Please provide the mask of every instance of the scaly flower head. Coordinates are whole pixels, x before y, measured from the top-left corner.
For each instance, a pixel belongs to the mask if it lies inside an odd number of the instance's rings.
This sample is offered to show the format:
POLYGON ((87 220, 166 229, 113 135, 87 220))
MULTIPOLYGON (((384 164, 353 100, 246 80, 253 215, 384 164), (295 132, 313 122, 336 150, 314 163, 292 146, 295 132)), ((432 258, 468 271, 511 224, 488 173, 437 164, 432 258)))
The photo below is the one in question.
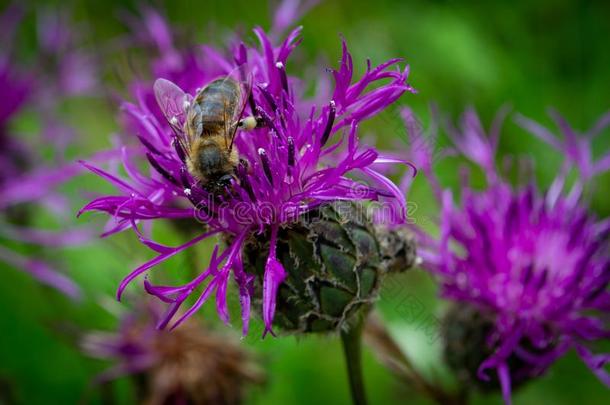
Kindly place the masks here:
POLYGON ((462 129, 449 128, 448 132, 456 147, 464 156, 484 170, 488 184, 483 190, 474 190, 465 181, 460 188, 460 201, 456 203, 450 190, 441 188, 431 173, 441 207, 439 237, 435 238, 419 230, 420 254, 424 261, 424 266, 440 278, 443 297, 457 303, 459 309, 449 313, 445 330, 448 362, 473 382, 490 381, 489 370, 496 370, 495 384, 501 386, 506 403, 510 402, 511 388, 546 371, 553 362, 571 349, 575 349, 584 361, 606 384, 610 384, 610 378, 602 366, 610 358, 606 355, 594 355, 589 348, 590 343, 609 338, 610 332, 603 319, 610 309, 610 293, 606 290, 610 279, 610 261, 608 244, 610 220, 599 221, 588 210, 581 197, 584 178, 578 180, 569 192, 565 192, 565 174, 558 175, 550 189, 543 193, 534 183, 519 188, 509 184, 496 170, 495 163, 501 114, 494 124, 491 137, 486 134, 473 110, 469 110, 462 118, 462 129))

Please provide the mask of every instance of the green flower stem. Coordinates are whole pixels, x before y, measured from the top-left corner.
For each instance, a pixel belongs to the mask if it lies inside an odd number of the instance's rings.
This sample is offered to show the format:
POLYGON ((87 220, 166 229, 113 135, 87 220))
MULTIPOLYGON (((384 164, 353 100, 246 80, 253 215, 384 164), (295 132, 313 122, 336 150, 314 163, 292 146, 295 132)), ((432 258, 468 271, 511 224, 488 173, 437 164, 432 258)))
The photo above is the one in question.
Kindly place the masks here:
POLYGON ((349 329, 341 331, 341 337, 346 361, 352 399, 355 405, 366 405, 367 403, 363 379, 362 364, 362 352, 361 348, 362 334, 364 321, 363 317, 357 317, 357 320, 351 324, 349 329))

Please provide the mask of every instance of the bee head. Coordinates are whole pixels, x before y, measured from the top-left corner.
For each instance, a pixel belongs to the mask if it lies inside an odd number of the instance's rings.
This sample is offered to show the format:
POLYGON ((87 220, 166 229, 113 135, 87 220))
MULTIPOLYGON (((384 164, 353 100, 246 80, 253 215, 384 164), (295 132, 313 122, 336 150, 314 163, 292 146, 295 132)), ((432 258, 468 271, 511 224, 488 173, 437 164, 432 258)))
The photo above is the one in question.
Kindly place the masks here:
POLYGON ((234 178, 234 176, 230 174, 223 174, 216 178, 210 180, 204 185, 204 189, 211 193, 214 196, 226 196, 229 191, 228 191, 231 187, 232 182, 234 178))

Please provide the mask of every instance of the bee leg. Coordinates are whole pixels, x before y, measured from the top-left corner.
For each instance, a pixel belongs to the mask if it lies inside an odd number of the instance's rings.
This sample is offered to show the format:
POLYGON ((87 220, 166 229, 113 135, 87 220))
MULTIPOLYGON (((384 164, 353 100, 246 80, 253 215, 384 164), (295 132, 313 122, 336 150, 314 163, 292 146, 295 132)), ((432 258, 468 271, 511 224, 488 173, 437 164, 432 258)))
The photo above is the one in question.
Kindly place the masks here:
POLYGON ((237 126, 245 130, 252 130, 258 128, 264 127, 265 126, 265 122, 264 121, 261 117, 257 116, 249 116, 245 118, 238 121, 237 126))

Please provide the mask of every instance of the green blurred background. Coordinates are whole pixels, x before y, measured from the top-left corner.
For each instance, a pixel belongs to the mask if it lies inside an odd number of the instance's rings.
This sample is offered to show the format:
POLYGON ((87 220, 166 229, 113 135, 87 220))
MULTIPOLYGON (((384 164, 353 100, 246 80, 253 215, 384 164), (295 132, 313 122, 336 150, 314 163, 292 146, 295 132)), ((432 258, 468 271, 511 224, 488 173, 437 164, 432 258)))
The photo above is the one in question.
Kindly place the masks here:
MULTIPOLYGON (((403 97, 400 103, 412 107, 427 123, 429 103, 433 102, 454 118, 469 104, 476 107, 487 127, 498 108, 507 103, 516 110, 551 127, 546 108, 555 107, 578 129, 587 130, 609 106, 610 83, 610 2, 566 1, 437 1, 343 0, 319 4, 303 18, 304 40, 298 52, 323 74, 316 64, 321 54, 325 65, 336 66, 340 53, 340 33, 345 37, 361 72, 367 57, 377 64, 391 57, 404 57, 411 67, 411 82, 420 93, 403 97)), ((55 260, 84 287, 88 297, 78 305, 39 285, 24 273, 2 265, 0 291, 0 393, 10 391, 19 404, 46 404, 99 403, 102 397, 89 383, 108 364, 81 356, 67 332, 75 328, 112 329, 117 322, 98 305, 105 297, 112 296, 122 276, 152 255, 130 235, 119 235, 84 248, 50 252, 19 245, 18 249, 55 260)), ((244 342, 260 353, 269 374, 268 385, 251 391, 249 404, 350 403, 340 343, 333 337, 288 337, 260 339, 252 335, 244 342)), ((397 339, 428 373, 438 373, 448 385, 451 380, 440 364, 436 325, 442 311, 432 279, 417 269, 392 280, 392 288, 383 291, 379 306, 397 339)), ((191 1, 154 3, 178 26, 193 33, 194 41, 219 43, 226 34, 238 29, 253 41, 249 30, 255 25, 270 26, 270 7, 266 1, 191 1)), ((543 377, 514 394, 515 404, 572 404, 589 405, 610 403, 610 393, 571 352, 543 377)), ((62 115, 81 132, 69 152, 72 157, 85 156, 110 144, 109 136, 120 129, 115 118, 116 106, 94 98, 61 105, 62 115)), ((119 10, 137 11, 140 2, 110 0, 102 2, 66 1, 32 3, 36 7, 68 8, 90 30, 89 47, 106 52, 105 43, 127 33, 125 26, 116 19, 119 10)), ((560 156, 507 120, 501 143, 501 154, 524 154, 534 160, 541 185, 548 184, 558 169, 560 156)), ((371 403, 428 403, 385 370, 367 349, 365 353, 365 379, 371 403)), ((369 122, 364 128, 388 147, 402 133, 396 114, 390 112, 369 122)), ((413 215, 416 221, 430 221, 437 209, 421 176, 408 198, 418 205, 413 215)), ((89 175, 65 187, 76 208, 87 200, 80 190, 99 190, 105 186, 89 175)), ((592 205, 600 216, 610 215, 610 178, 599 177, 592 205)), ((35 41, 35 23, 28 17, 21 28, 20 51, 27 56, 35 41)), ((456 162, 443 162, 441 178, 448 184, 457 184, 456 162)), ((120 381, 113 387, 124 403, 131 403, 133 393, 127 381, 120 381)), ((178 243, 182 238, 162 226, 154 231, 161 241, 178 243)), ((35 119, 26 113, 16 122, 18 129, 33 132, 35 119)), ((212 304, 199 313, 211 326, 220 328, 212 304)), ((178 256, 156 272, 176 272, 187 260, 178 256)), ((476 396, 475 404, 501 403, 499 396, 476 396)), ((108 86, 117 86, 112 66, 103 67, 108 86)), ((198 254, 203 264, 211 245, 198 247, 198 254)), ((79 221, 101 223, 103 218, 88 214, 79 221)), ((122 58, 108 54, 104 62, 111 66, 122 58)), ((607 132, 597 148, 610 146, 607 132)), ((44 226, 50 221, 42 215, 38 220, 44 226)), ((237 320, 233 327, 238 335, 240 326, 237 320)), ((134 295, 143 291, 133 288, 134 295)))

